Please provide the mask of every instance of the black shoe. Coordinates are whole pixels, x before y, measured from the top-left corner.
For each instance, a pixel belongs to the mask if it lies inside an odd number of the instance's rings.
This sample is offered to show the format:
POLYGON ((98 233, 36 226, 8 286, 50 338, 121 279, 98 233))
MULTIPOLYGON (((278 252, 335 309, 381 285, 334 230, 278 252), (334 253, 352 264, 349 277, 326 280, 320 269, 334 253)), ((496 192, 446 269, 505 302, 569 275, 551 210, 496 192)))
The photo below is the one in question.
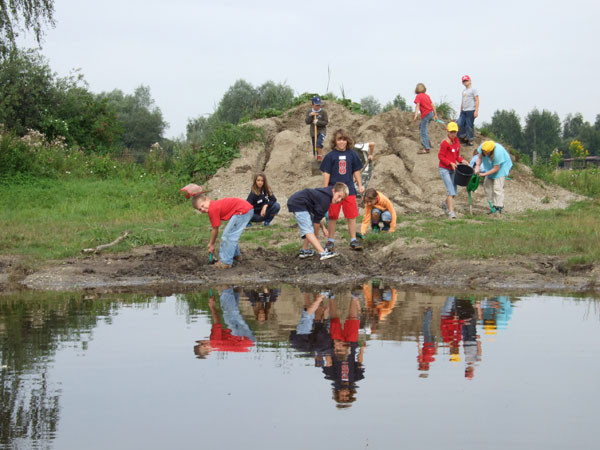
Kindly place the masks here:
POLYGON ((352 240, 350 244, 350 248, 353 250, 358 250, 356 251, 362 250, 362 247, 358 240, 354 239, 355 240, 352 240))

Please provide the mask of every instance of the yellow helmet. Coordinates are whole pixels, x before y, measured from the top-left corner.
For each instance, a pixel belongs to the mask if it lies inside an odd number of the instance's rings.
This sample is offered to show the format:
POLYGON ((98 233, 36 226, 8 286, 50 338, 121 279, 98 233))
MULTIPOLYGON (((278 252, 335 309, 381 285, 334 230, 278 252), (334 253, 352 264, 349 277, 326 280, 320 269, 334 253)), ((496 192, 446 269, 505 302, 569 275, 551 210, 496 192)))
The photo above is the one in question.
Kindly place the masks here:
POLYGON ((495 146, 495 142, 491 140, 487 140, 489 141, 485 141, 482 145, 482 151, 488 153, 494 150, 495 146))
POLYGON ((447 126, 447 131, 450 132, 458 132, 459 130, 459 128, 456 122, 449 122, 447 126))

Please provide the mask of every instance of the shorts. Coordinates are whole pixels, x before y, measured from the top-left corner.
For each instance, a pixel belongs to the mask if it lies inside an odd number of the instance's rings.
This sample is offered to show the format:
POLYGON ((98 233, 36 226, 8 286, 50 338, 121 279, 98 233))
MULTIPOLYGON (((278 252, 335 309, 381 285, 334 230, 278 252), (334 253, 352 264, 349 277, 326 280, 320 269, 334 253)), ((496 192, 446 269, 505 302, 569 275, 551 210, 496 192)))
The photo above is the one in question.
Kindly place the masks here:
POLYGON ((446 187, 448 197, 449 196, 457 196, 457 186, 454 180, 455 178, 455 172, 441 167, 439 167, 439 172, 446 187))
POLYGON ((331 220, 336 220, 339 218, 340 210, 343 206, 343 211, 345 219, 353 219, 359 216, 358 208, 355 195, 350 195, 341 202, 337 204, 331 204, 328 211, 330 221, 331 220))
POLYGON ((313 219, 311 215, 308 211, 300 211, 298 212, 294 212, 295 217, 298 223, 302 237, 304 237, 310 233, 314 233, 313 219))
MULTIPOLYGON (((324 133, 319 133, 317 136, 317 142, 316 147, 319 148, 323 148, 324 141, 326 136, 324 133)), ((315 146, 314 136, 313 138, 311 135, 311 139, 313 147, 315 146)))
POLYGON ((330 321, 330 334, 332 339, 337 340, 342 340, 345 342, 353 343, 358 341, 358 333, 360 325, 359 319, 347 319, 342 328, 341 322, 339 318, 332 318, 330 321))

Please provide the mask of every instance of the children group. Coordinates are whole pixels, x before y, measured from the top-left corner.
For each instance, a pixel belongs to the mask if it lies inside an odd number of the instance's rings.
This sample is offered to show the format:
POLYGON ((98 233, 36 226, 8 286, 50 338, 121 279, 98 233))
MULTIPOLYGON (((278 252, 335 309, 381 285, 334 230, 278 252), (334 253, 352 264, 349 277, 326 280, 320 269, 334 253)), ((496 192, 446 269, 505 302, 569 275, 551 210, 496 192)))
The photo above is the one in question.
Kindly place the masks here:
MULTIPOLYGON (((381 192, 374 189, 365 189, 361 177, 363 163, 356 152, 354 140, 346 130, 340 128, 335 131, 330 142, 331 151, 323 155, 328 118, 319 96, 313 96, 312 107, 306 114, 305 122, 309 127, 314 158, 321 164, 319 168, 323 175, 323 187, 303 189, 290 196, 287 203, 288 211, 293 213, 298 224, 303 242, 298 258, 314 257, 317 252, 321 261, 339 255, 334 251, 336 224, 342 209, 348 224, 351 250, 363 250, 357 238, 356 219, 359 215, 356 194, 362 195, 365 210, 360 232, 363 236, 370 227, 373 232, 393 232, 396 224, 396 215, 392 202, 381 192), (322 228, 327 241, 324 247, 320 244, 319 233, 322 228), (321 222, 327 216, 328 220, 327 228, 321 222)), ((227 269, 240 260, 239 239, 243 231, 254 223, 263 223, 269 226, 281 208, 263 172, 254 175, 251 190, 246 200, 238 198, 226 198, 211 201, 202 191, 193 196, 192 205, 199 212, 208 214, 212 227, 208 249, 213 255, 221 221, 229 221, 222 234, 217 268, 227 269)), ((465 89, 458 122, 447 123, 447 138, 441 142, 439 154, 439 172, 447 190, 447 198, 441 204, 450 219, 454 219, 453 197, 457 195, 457 186, 454 180, 454 174, 458 164, 469 164, 460 154, 460 144, 473 145, 474 133, 473 123, 478 114, 479 104, 479 95, 471 86, 471 78, 466 75, 461 78, 465 89)), ((504 147, 492 141, 485 141, 475 152, 471 163, 476 173, 485 178, 484 187, 492 212, 501 213, 504 205, 504 181, 512 165, 510 156, 504 147)), ((423 148, 418 153, 427 155, 430 151, 428 132, 429 122, 433 119, 439 120, 434 106, 423 84, 419 82, 415 91, 415 119, 421 114, 420 131, 423 148)), ((367 159, 373 159, 372 142, 367 159)))

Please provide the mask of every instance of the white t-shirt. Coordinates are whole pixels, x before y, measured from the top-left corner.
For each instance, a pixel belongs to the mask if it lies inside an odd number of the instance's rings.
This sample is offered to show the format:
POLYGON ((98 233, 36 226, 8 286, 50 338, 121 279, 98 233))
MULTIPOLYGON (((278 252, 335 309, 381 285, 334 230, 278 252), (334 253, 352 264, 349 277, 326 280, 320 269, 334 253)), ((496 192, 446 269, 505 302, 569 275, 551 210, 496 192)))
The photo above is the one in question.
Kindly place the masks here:
POLYGON ((475 88, 471 88, 463 90, 462 105, 462 111, 474 111, 476 108, 476 102, 474 98, 478 96, 478 92, 475 88))

